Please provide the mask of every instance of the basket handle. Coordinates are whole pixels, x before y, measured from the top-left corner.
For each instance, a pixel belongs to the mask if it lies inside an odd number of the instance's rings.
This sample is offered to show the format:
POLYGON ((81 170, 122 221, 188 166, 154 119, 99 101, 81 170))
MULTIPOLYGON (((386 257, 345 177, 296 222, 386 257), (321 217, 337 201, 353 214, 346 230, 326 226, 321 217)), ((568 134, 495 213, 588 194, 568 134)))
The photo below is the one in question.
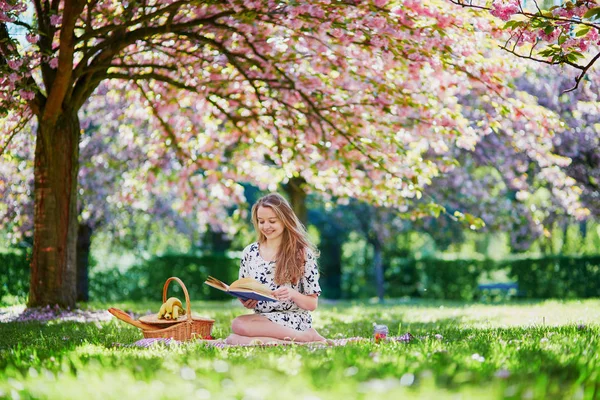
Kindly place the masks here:
POLYGON ((176 277, 169 277, 165 283, 163 289, 163 304, 167 299, 167 295, 168 287, 171 281, 176 281, 182 288, 184 292, 186 305, 186 310, 187 322, 191 323, 193 322, 191 314, 190 298, 186 287, 180 279, 176 277))

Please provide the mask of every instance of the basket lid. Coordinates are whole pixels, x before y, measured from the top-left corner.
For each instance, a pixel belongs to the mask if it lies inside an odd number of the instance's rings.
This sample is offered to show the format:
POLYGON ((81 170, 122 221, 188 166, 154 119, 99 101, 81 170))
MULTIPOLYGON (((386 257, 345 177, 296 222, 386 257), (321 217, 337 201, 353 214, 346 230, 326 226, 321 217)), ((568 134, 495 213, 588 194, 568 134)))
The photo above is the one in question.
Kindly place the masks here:
MULTIPOLYGON (((156 314, 148 314, 150 315, 140 316, 139 321, 146 323, 157 325, 169 325, 183 322, 188 320, 188 315, 183 315, 178 318, 179 319, 173 320, 159 319, 156 314)), ((199 321, 214 322, 214 320, 209 318, 202 317, 192 312, 192 321, 199 321)))

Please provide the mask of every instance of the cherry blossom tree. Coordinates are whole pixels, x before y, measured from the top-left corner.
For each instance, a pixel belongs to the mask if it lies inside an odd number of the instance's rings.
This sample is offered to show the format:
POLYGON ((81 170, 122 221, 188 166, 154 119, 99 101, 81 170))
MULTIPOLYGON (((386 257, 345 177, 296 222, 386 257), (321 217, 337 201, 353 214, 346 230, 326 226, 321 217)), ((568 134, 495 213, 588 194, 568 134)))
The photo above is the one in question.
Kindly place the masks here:
POLYGON ((510 0, 449 0, 454 4, 480 11, 485 10, 505 22, 501 36, 504 41, 500 48, 518 57, 552 65, 568 65, 578 71, 570 86, 563 91, 571 91, 578 88, 583 79, 596 63, 600 57, 600 4, 595 0, 570 0, 551 3, 545 8, 542 1, 510 0))
MULTIPOLYGON (((82 127, 83 131, 80 146, 80 167, 78 181, 77 287, 77 301, 87 301, 89 255, 93 233, 101 228, 110 232, 115 241, 122 242, 127 239, 146 243, 147 231, 152 225, 159 224, 195 238, 199 239, 209 224, 212 230, 231 235, 236 227, 235 218, 242 210, 230 213, 232 206, 243 203, 240 186, 235 192, 221 198, 210 206, 193 207, 184 211, 182 205, 184 199, 195 196, 189 184, 179 188, 173 183, 179 181, 179 161, 173 152, 166 151, 161 133, 157 133, 148 122, 152 117, 137 104, 133 103, 119 91, 102 84, 81 112, 82 127), (132 222, 135 218, 136 225, 145 224, 132 229, 132 222), (160 160, 159 167, 153 159, 160 160)), ((0 169, 0 180, 7 183, 12 179, 15 183, 0 187, 6 201, 4 209, 0 210, 0 228, 6 231, 10 242, 16 244, 33 238, 33 156, 32 147, 33 135, 30 130, 27 134, 12 142, 0 169)), ((217 190, 219 182, 211 187, 203 187, 204 191, 217 190)))
POLYGON ((508 118, 528 125, 528 138, 520 143, 536 159, 552 164, 559 162, 546 148, 557 119, 526 98, 514 96, 505 82, 519 71, 513 63, 490 55, 493 43, 480 34, 491 27, 486 18, 476 19, 461 10, 449 11, 446 3, 437 0, 388 2, 306 1, 298 4, 274 1, 231 0, 226 2, 168 1, 1 0, 0 5, 0 110, 3 114, 0 147, 3 154, 26 124, 35 122, 34 191, 34 237, 29 305, 75 304, 75 266, 77 227, 77 184, 80 168, 81 110, 102 82, 109 80, 152 115, 151 123, 163 147, 151 158, 156 169, 161 167, 166 149, 174 153, 179 169, 175 186, 190 193, 179 206, 187 211, 233 197, 240 174, 268 189, 299 175, 316 190, 342 197, 356 197, 383 206, 406 207, 411 198, 421 197, 431 179, 456 164, 448 150, 455 145, 472 150, 482 136, 508 118), (472 126, 457 97, 474 90, 486 93, 489 106, 476 126, 472 126))

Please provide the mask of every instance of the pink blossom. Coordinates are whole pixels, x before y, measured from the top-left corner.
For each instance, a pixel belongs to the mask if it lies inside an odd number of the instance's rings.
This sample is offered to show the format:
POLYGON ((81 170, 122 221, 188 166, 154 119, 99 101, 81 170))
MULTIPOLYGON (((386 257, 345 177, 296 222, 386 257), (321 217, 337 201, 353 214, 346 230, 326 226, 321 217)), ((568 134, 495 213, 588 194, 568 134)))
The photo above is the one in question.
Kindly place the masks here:
POLYGON ((8 16, 4 13, 0 12, 0 22, 13 22, 14 20, 14 19, 8 16))
POLYGON ((338 28, 334 28, 331 32, 331 35, 336 38, 338 38, 338 39, 344 35, 344 31, 338 28))
POLYGON ((58 66, 58 59, 59 58, 55 57, 50 60, 49 65, 51 68, 56 69, 58 66))
POLYGON ((599 37, 598 30, 596 29, 590 29, 589 33, 584 37, 591 42, 593 42, 597 41, 599 37))
POLYGON ((60 25, 62 22, 62 15, 53 15, 50 17, 50 21, 51 25, 56 26, 60 25))
POLYGON ((370 40, 371 46, 372 44, 375 48, 379 48, 383 47, 385 42, 384 41, 380 36, 374 35, 370 40))
POLYGON ((248 0, 244 0, 243 2, 244 6, 248 9, 256 9, 260 8, 261 4, 261 2, 260 1, 248 0))
POLYGON ((550 34, 548 34, 544 31, 540 31, 539 34, 540 38, 545 41, 549 42, 553 42, 559 38, 561 31, 560 29, 554 28, 550 34))
POLYGON ((30 43, 34 44, 38 42, 39 38, 36 34, 35 34, 30 33, 26 34, 26 40, 30 43))
POLYGON ((22 98, 26 100, 31 100, 35 98, 35 93, 31 92, 32 91, 20 90, 19 93, 21 97, 22 98))
POLYGON ((20 77, 14 72, 9 75, 9 79, 11 82, 15 82, 21 79, 20 78, 20 77))
POLYGON ((365 19, 365 21, 366 25, 372 28, 378 29, 382 29, 386 26, 386 22, 385 18, 381 17, 372 17, 374 18, 369 18, 365 19))
POLYGON ((575 15, 575 10, 572 8, 569 9, 560 7, 553 10, 553 14, 558 17, 562 17, 564 18, 569 19, 575 15))
POLYGON ((7 63, 10 68, 14 70, 18 70, 21 66, 23 62, 23 60, 22 59, 19 59, 15 60, 9 60, 7 63))
POLYGON ((388 0, 375 0, 374 3, 376 6, 377 7, 381 8, 385 7, 385 6, 388 2, 388 0))
POLYGON ((491 14, 503 20, 504 21, 508 21, 512 16, 520 11, 519 2, 518 0, 494 0, 492 7, 491 14))
POLYGON ((302 20, 295 18, 296 19, 291 19, 289 23, 291 28, 300 30, 304 24, 302 20))
POLYGON ((314 17, 319 18, 324 18, 325 14, 322 8, 319 7, 315 5, 311 5, 308 10, 309 14, 314 17))

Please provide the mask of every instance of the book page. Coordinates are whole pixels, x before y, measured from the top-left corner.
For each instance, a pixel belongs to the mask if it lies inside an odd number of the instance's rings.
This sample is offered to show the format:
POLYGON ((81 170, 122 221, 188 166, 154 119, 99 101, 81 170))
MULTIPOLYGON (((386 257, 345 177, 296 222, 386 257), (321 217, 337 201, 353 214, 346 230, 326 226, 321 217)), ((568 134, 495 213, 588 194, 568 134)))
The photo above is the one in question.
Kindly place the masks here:
POLYGON ((229 286, 223 282, 213 277, 209 276, 205 282, 204 283, 215 288, 225 291, 229 291, 229 286))
POLYGON ((247 290, 254 291, 258 293, 265 294, 272 297, 272 291, 266 286, 260 283, 252 278, 246 277, 248 278, 242 278, 238 280, 233 282, 230 287, 230 290, 247 290))

